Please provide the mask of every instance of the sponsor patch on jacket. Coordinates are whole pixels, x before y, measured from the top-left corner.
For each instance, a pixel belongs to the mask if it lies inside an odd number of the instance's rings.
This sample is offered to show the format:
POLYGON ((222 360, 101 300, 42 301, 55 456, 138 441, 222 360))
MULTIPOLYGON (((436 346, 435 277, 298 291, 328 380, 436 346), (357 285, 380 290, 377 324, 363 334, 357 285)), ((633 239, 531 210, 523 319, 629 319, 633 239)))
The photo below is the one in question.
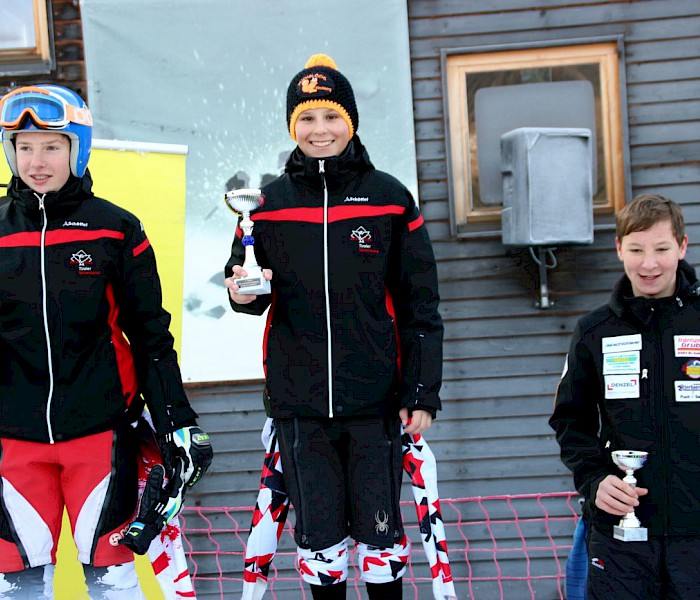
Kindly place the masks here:
POLYGON ((640 394, 639 377, 636 375, 605 375, 605 399, 639 398, 640 394))
POLYGON ((693 379, 700 379, 700 360, 696 359, 692 359, 682 366, 682 371, 689 377, 693 379))
POLYGON ((634 334, 630 335, 607 337, 602 338, 602 351, 604 354, 613 352, 617 353, 621 352, 638 351, 642 349, 642 338, 641 334, 634 334))
POLYGON ((675 398, 676 402, 700 402, 700 382, 676 381, 674 382, 675 388, 675 398))
POLYGON ((674 349, 676 357, 700 357, 700 335, 674 335, 674 349))
POLYGON ((640 371, 640 351, 606 353, 603 357, 603 375, 622 374, 638 374, 640 371))

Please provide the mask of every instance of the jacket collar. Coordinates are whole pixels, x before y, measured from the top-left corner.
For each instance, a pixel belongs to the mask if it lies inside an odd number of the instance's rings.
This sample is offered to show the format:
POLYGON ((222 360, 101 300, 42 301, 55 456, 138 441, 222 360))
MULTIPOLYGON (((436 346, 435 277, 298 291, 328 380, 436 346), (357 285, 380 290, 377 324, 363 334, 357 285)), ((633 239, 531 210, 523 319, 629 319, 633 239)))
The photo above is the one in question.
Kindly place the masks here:
POLYGON ((297 146, 290 156, 285 166, 285 172, 296 178, 314 178, 319 176, 319 161, 324 159, 324 171, 327 178, 340 180, 351 179, 363 172, 375 169, 367 152, 359 137, 355 134, 341 155, 322 159, 308 157, 297 146))
MULTIPOLYGON (((44 204, 48 217, 54 217, 69 213, 78 205, 87 198, 92 196, 92 180, 90 174, 88 170, 82 178, 77 178, 72 175, 61 190, 44 194, 44 204)), ((40 216, 39 201, 40 195, 27 186, 19 177, 13 176, 7 190, 8 197, 12 202, 16 210, 36 220, 40 216)))
POLYGON ((645 325, 649 323, 653 315, 676 303, 682 306, 684 301, 693 297, 700 296, 700 285, 694 268, 684 260, 680 260, 676 280, 676 291, 672 296, 661 298, 654 298, 634 297, 631 284, 627 276, 623 274, 617 282, 613 290, 609 303, 610 308, 616 315, 621 317, 626 313, 631 315, 638 321, 645 325))

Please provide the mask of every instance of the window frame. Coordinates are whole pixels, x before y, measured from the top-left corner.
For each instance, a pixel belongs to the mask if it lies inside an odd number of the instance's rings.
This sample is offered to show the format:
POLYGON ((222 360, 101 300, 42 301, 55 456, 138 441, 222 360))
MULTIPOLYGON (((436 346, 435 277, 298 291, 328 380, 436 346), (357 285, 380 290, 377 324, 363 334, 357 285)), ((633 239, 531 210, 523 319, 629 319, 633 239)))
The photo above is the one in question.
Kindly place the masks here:
POLYGON ((598 64, 600 75, 602 135, 600 141, 602 145, 607 196, 605 205, 594 206, 594 221, 596 228, 608 228, 614 219, 614 214, 625 205, 626 199, 631 195, 624 59, 623 36, 599 37, 541 42, 468 47, 441 50, 445 134, 451 233, 454 237, 474 237, 500 234, 500 209, 481 211, 472 209, 472 191, 471 152, 469 145, 469 131, 470 119, 467 102, 467 75, 473 73, 584 64, 598 64))
POLYGON ((7 49, 0 49, 0 77, 9 77, 42 74, 49 74, 55 67, 55 57, 51 0, 32 0, 32 5, 34 21, 35 45, 31 47, 26 47, 7 49))

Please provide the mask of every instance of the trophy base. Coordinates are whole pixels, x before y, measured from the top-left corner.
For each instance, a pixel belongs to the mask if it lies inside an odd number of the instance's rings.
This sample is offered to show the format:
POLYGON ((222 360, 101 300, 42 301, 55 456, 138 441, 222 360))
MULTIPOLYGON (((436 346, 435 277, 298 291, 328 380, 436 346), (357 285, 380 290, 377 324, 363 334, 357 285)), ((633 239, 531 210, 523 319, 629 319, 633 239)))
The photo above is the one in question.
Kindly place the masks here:
POLYGON ((635 528, 628 527, 614 526, 614 538, 618 540, 626 542, 643 541, 648 541, 648 535, 647 528, 641 527, 633 527, 635 528))
POLYGON ((265 279, 262 275, 237 279, 234 281, 240 288, 238 293, 243 294, 249 294, 258 295, 269 294, 271 291, 270 282, 265 279))

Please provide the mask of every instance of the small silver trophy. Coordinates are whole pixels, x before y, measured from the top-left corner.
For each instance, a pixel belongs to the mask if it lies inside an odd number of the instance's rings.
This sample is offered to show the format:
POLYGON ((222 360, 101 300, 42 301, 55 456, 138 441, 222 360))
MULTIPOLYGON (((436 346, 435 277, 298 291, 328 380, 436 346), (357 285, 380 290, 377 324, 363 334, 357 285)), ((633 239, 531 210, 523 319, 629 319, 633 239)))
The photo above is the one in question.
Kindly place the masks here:
POLYGON ((228 207, 240 217, 239 225, 244 233, 242 241, 245 253, 242 267, 247 273, 247 277, 234 280, 240 289, 238 293, 259 295, 270 293, 270 282, 264 278, 261 268, 258 264, 254 252, 254 238, 252 234, 254 224, 250 217, 251 212, 263 205, 264 199, 260 189, 239 189, 230 191, 225 194, 225 200, 228 207))
MULTIPOLYGON (((634 476, 634 472, 639 469, 645 464, 648 454, 648 452, 628 450, 612 451, 612 458, 616 465, 622 470, 626 472, 626 476, 622 480, 632 487, 636 487, 637 480, 634 476)), ((648 537, 647 529, 642 526, 633 509, 621 519, 620 524, 614 527, 614 538, 623 541, 647 541, 648 537)))

